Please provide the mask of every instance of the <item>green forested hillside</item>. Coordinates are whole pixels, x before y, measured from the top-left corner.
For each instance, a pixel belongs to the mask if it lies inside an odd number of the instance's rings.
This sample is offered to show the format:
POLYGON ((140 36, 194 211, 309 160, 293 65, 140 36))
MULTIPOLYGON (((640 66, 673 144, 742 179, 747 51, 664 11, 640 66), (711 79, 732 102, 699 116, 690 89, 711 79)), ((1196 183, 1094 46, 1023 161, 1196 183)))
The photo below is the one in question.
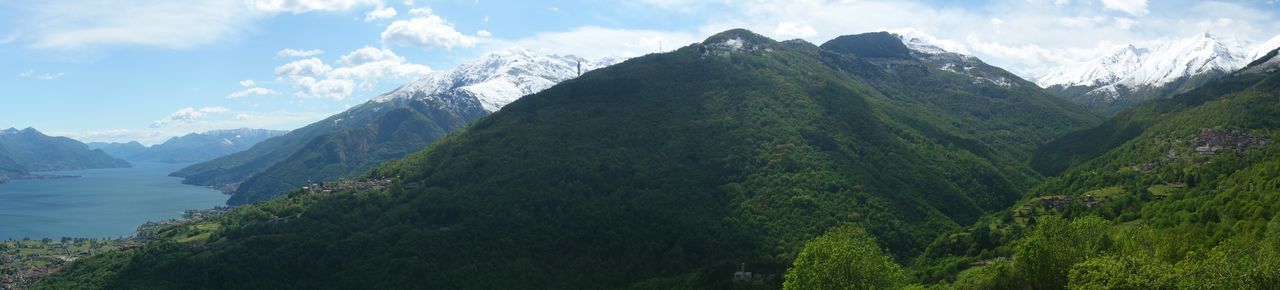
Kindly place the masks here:
POLYGON ((389 160, 393 160, 419 150, 448 133, 487 113, 478 109, 472 110, 446 110, 428 103, 411 101, 399 106, 386 106, 387 112, 363 126, 346 129, 316 137, 286 157, 241 183, 228 204, 242 204, 270 199, 304 185, 309 181, 328 181, 357 176, 389 160))
POLYGON ((219 187, 233 194, 229 204, 243 204, 268 199, 304 185, 309 181, 321 181, 352 177, 382 163, 417 151, 452 130, 463 127, 467 122, 488 114, 478 104, 452 109, 442 109, 440 104, 405 100, 386 102, 368 102, 337 115, 290 132, 286 135, 266 140, 244 151, 190 166, 172 174, 184 178, 185 183, 219 187))
POLYGON ((1036 146, 1066 132, 1095 124, 1097 119, 1017 78, 1004 83, 982 81, 971 74, 942 70, 915 58, 879 59, 823 49, 800 41, 779 43, 744 30, 732 30, 670 53, 648 55, 590 73, 519 100, 418 152, 368 172, 366 178, 395 178, 390 189, 325 193, 296 192, 263 203, 244 206, 208 226, 188 225, 147 247, 79 261, 40 284, 45 288, 259 288, 288 289, 417 288, 446 289, 629 289, 780 288, 787 268, 809 240, 833 228, 863 227, 868 234, 829 234, 834 239, 856 238, 864 248, 884 248, 897 262, 911 259, 939 234, 960 230, 984 215, 1007 207, 1040 179, 1025 161, 1036 146), (755 273, 742 281, 731 280, 740 267, 755 273), (184 237, 208 234, 208 240, 184 237))
POLYGON ((1033 188, 1028 197, 1004 214, 989 216, 970 229, 940 237, 914 265, 924 281, 943 281, 959 288, 1194 289, 1268 289, 1280 284, 1280 167, 1280 149, 1274 143, 1280 136, 1280 74, 1273 68, 1253 69, 1262 64, 1258 62, 1242 71, 1167 101, 1158 101, 1133 109, 1097 128, 1070 135, 1049 144, 1039 153, 1070 157, 1077 165, 1033 188), (1091 140, 1081 136, 1109 136, 1091 140))

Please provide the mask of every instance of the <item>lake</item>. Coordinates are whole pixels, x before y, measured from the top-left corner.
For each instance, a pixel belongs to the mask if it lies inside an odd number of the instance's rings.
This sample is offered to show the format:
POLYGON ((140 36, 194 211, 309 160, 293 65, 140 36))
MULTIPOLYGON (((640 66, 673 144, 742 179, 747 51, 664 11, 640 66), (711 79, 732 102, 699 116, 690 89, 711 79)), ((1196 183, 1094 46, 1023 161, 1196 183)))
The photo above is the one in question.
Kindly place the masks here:
POLYGON ((136 228, 145 222, 178 218, 186 209, 204 209, 223 205, 229 197, 218 191, 202 187, 181 184, 181 179, 166 176, 188 164, 134 163, 134 168, 81 170, 75 171, 38 172, 49 175, 75 175, 81 178, 36 180, 16 180, 0 185, 0 240, 31 238, 38 239, 47 237, 55 239, 63 237, 105 238, 133 235, 136 228))

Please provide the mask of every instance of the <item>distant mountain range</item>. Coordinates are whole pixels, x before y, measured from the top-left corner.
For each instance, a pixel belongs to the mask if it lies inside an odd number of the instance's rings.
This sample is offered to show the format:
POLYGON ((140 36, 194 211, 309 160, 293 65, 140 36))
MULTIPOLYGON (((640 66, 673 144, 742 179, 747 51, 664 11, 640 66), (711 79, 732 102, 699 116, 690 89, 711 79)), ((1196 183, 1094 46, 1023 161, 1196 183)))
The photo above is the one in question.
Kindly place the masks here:
POLYGON ((115 158, 100 150, 91 149, 83 143, 66 137, 54 137, 48 136, 32 128, 21 129, 10 128, 0 131, 0 181, 28 177, 32 172, 131 167, 127 161, 115 158))
MULTIPOLYGON (((1280 279, 1280 117, 1280 50, 1231 52, 1211 35, 1155 47, 1130 47, 1071 82, 1081 89, 1114 88, 1113 103, 1157 96, 1106 119, 999 68, 913 38, 881 32, 842 36, 817 46, 803 40, 777 41, 737 28, 670 52, 650 54, 576 76, 518 99, 411 154, 383 163, 347 182, 326 184, 233 209, 224 215, 181 223, 154 232, 140 249, 114 251, 71 262, 36 284, 35 289, 976 289, 1272 289, 1280 279), (1173 96, 1131 94, 1167 85, 1173 96), (1251 55, 1239 69, 1228 70, 1240 55, 1251 55)), ((315 174, 311 167, 334 167, 389 146, 392 135, 435 136, 436 131, 414 135, 413 124, 448 124, 488 112, 475 91, 439 97, 407 86, 408 93, 383 97, 303 130, 332 132, 314 137, 293 133, 261 143, 295 147, 267 171, 315 174)), ((264 151, 241 157, 242 164, 259 162, 281 151, 264 151)))
MULTIPOLYGON (((339 185, 317 192, 300 192, 241 207, 224 217, 168 231, 145 249, 93 257, 42 282, 48 288, 100 285, 128 289, 159 285, 170 288, 579 289, 776 289, 806 242, 840 224, 865 227, 873 250, 840 255, 872 256, 885 249, 899 261, 909 261, 938 240, 974 240, 947 235, 1012 204, 1042 178, 1026 163, 1035 148, 1066 133, 1098 124, 1099 117, 1001 69, 963 55, 931 50, 888 33, 849 35, 818 45, 801 40, 779 42, 745 30, 728 30, 671 52, 646 55, 583 74, 517 100, 416 152, 364 173, 356 185, 393 179, 388 186, 349 192, 339 185)), ((373 110, 377 104, 451 99, 406 92, 414 98, 380 98, 357 110, 373 110)), ((320 153, 347 143, 326 136, 311 142, 320 153)), ((348 122, 345 114, 312 126, 348 122)), ((469 106, 487 113, 480 101, 467 97, 469 106)), ((860 263, 828 263, 835 271, 860 263)), ((371 134, 387 126, 370 126, 371 134)))
POLYGON ((1241 68, 1267 51, 1280 47, 1280 36, 1258 45, 1253 45, 1231 38, 1205 32, 1188 38, 1140 45, 1129 45, 1084 63, 1068 65, 1037 78, 1037 84, 1070 100, 1105 114, 1111 115, 1149 100, 1166 98, 1178 93, 1182 93, 1241 68))
POLYGON ((584 72, 614 63, 619 59, 591 60, 574 56, 548 55, 521 49, 512 49, 487 55, 479 60, 462 64, 452 70, 437 72, 375 98, 368 102, 280 137, 268 140, 248 150, 187 167, 173 174, 184 178, 185 183, 217 187, 234 194, 228 203, 241 204, 263 200, 280 195, 313 181, 333 180, 355 176, 383 163, 422 149, 443 136, 499 109, 522 96, 535 93, 584 72))
POLYGON ((137 142, 119 143, 105 143, 97 142, 87 143, 90 148, 101 149, 111 155, 120 158, 131 161, 175 163, 192 163, 210 160, 219 157, 246 150, 258 143, 270 138, 285 135, 288 131, 243 128, 227 130, 215 130, 202 133, 193 133, 182 136, 171 138, 164 143, 151 146, 145 146, 137 142))

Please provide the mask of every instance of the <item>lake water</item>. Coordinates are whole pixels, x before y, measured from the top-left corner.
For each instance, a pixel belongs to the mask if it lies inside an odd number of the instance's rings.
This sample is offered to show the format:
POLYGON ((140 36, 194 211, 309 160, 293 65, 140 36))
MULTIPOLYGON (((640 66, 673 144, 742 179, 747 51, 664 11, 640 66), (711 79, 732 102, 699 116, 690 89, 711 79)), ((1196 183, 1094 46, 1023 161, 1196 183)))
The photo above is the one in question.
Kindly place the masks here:
POLYGON ((0 240, 30 238, 35 239, 69 237, 103 238, 133 235, 136 228, 145 222, 178 218, 186 209, 204 209, 223 205, 229 197, 213 189, 181 184, 181 179, 166 176, 188 164, 135 163, 133 168, 48 172, 38 173, 53 175, 75 175, 81 178, 38 180, 16 180, 0 185, 0 240))

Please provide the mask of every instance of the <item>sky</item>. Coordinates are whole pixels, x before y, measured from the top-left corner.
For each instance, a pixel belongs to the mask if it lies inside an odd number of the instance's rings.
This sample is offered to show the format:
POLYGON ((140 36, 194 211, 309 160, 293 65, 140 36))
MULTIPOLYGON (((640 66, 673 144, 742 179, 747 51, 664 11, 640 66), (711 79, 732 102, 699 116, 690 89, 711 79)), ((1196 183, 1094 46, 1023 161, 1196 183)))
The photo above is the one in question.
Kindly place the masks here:
POLYGON ((1012 0, 996 1, 912 0, 890 1, 862 0, 590 0, 522 1, 466 0, 48 0, 42 1, 0 0, 0 129, 33 127, 51 135, 66 136, 85 141, 159 143, 175 135, 241 127, 292 130, 330 116, 434 71, 442 71, 492 51, 520 47, 540 52, 595 57, 626 57, 676 49, 730 28, 745 28, 779 40, 800 38, 818 44, 840 35, 886 30, 929 40, 944 49, 971 55, 1030 79, 1056 68, 1089 60, 1124 45, 1190 37, 1205 32, 1258 44, 1280 33, 1280 4, 1273 0, 1199 1, 1177 0, 1012 0))

